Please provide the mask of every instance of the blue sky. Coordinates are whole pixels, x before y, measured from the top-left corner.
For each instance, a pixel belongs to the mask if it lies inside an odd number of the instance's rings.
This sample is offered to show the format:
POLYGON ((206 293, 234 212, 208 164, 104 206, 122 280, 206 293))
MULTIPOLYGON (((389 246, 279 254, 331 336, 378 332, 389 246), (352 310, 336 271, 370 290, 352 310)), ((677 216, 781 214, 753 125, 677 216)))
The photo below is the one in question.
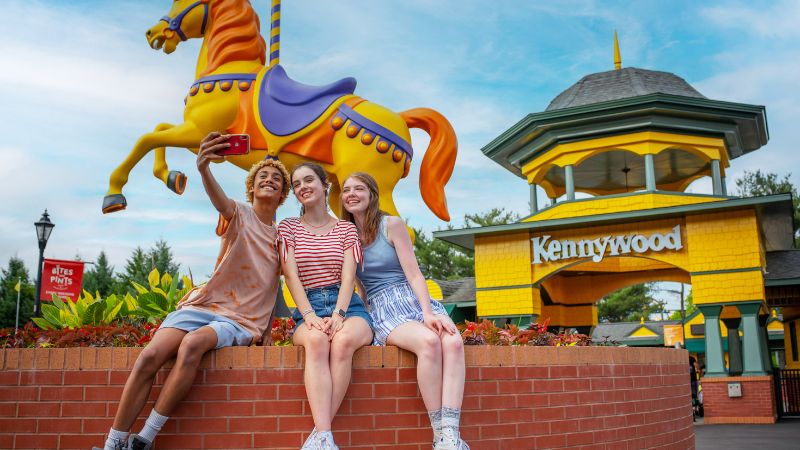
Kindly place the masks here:
MULTIPOLYGON (((437 109, 451 120, 459 136, 459 154, 454 174, 446 190, 454 226, 461 226, 463 214, 501 206, 521 214, 527 212, 528 186, 483 156, 479 149, 526 114, 542 111, 553 97, 586 74, 612 69, 612 35, 618 29, 624 66, 669 71, 682 76, 708 98, 766 105, 771 139, 765 148, 733 161, 728 183, 745 169, 762 169, 783 175, 793 170, 792 181, 800 186, 800 173, 792 132, 800 111, 797 82, 800 78, 800 2, 587 1, 531 2, 423 1, 290 1, 283 3, 281 62, 293 78, 308 83, 326 83, 348 75, 358 78, 357 94, 398 111, 421 105, 437 109)), ((32 224, 47 207, 56 226, 46 251, 48 257, 70 259, 77 255, 91 261, 104 249, 118 270, 135 246, 147 247, 162 237, 172 245, 177 261, 200 277, 210 274, 219 243, 212 231, 217 219, 196 174, 193 154, 183 149, 167 149, 169 165, 190 175, 186 193, 178 198, 151 176, 152 155, 133 170, 125 191, 130 206, 126 212, 103 216, 99 210, 110 172, 120 163, 138 137, 161 122, 179 123, 186 89, 191 85, 199 42, 184 42, 172 56, 149 49, 143 33, 168 11, 170 1, 125 1, 47 2, 7 0, 0 18, 2 67, 0 71, 0 157, 0 263, 17 254, 32 269, 38 251, 32 224)), ((416 180, 421 157, 415 158, 411 175, 394 190, 398 208, 412 225, 430 231, 445 225, 422 204, 416 180)), ((217 166, 214 171, 231 198, 243 199, 243 170, 217 166)), ((427 145, 427 136, 416 131, 411 134, 419 155, 427 145)), ((278 216, 297 215, 297 202, 289 200, 278 216)), ((268 0, 253 1, 266 26, 268 0)), ((710 190, 705 179, 690 187, 696 193, 710 190)))

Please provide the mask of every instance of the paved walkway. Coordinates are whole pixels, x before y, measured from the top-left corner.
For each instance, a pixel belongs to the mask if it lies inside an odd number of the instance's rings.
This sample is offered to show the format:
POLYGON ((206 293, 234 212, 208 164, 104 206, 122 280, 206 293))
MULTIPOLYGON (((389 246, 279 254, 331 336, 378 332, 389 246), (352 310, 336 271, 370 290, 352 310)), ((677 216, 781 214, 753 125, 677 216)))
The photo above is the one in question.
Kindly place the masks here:
POLYGON ((800 450, 800 419, 784 419, 773 425, 703 425, 699 419, 695 424, 696 450, 747 450, 751 449, 760 450, 800 450))

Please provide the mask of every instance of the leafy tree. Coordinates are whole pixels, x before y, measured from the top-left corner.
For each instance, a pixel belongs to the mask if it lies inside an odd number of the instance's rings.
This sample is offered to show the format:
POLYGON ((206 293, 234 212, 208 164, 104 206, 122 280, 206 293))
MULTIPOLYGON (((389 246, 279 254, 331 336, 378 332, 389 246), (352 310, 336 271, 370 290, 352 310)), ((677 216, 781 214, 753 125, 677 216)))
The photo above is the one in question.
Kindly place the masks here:
POLYGON ((421 270, 425 278, 430 278, 444 280, 474 276, 474 257, 457 247, 441 240, 426 236, 421 229, 415 229, 416 238, 414 244, 415 253, 421 270))
POLYGON ((631 286, 621 289, 606 296, 598 302, 598 317, 601 322, 616 322, 637 321, 642 317, 647 318, 650 314, 655 313, 664 312, 664 304, 653 298, 652 294, 653 288, 650 283, 644 283, 631 286))
POLYGON ((158 269, 160 273, 178 274, 180 267, 180 265, 174 261, 171 249, 165 240, 158 240, 148 252, 148 256, 152 264, 151 271, 153 267, 158 269))
POLYGON ((743 175, 735 181, 736 187, 736 195, 744 197, 769 195, 781 193, 791 193, 793 202, 794 226, 795 247, 800 248, 800 197, 796 188, 790 181, 791 174, 787 174, 783 178, 779 178, 778 174, 763 172, 759 169, 753 172, 751 171, 745 171, 743 175))
MULTIPOLYGON (((142 285, 147 285, 148 281, 148 275, 154 267, 161 273, 168 273, 172 275, 177 275, 181 266, 174 261, 171 249, 165 240, 158 240, 147 252, 140 247, 136 247, 127 261, 123 272, 119 278, 119 285, 114 288, 114 292, 120 293, 129 292, 134 292, 131 282, 132 281, 142 285)), ((183 285, 181 281, 179 288, 183 285)))
MULTIPOLYGON (((692 295, 691 293, 684 299, 685 317, 687 317, 694 312, 698 308, 694 304, 692 295)), ((669 318, 671 320, 681 320, 681 314, 680 310, 679 310, 672 313, 669 318)))
POLYGON ((511 211, 507 211, 503 208, 494 208, 487 212, 474 214, 467 214, 463 217, 466 228, 482 227, 512 223, 517 221, 521 218, 519 215, 511 211))
POLYGON ((146 253, 142 248, 137 246, 133 251, 126 263, 124 271, 120 276, 121 287, 123 292, 127 291, 134 292, 131 282, 132 281, 142 285, 147 285, 147 277, 151 269, 152 265, 146 253))
POLYGON ((19 323, 20 327, 31 319, 33 312, 35 293, 35 280, 31 280, 22 260, 16 257, 11 257, 9 261, 7 269, 3 269, 0 278, 0 328, 7 327, 14 327, 15 325, 17 298, 17 292, 15 287, 20 281, 20 296, 19 323))
POLYGON ((93 267, 85 272, 83 278, 83 288, 93 295, 98 291, 103 298, 114 292, 117 281, 114 277, 114 268, 110 266, 105 252, 101 251, 93 267))

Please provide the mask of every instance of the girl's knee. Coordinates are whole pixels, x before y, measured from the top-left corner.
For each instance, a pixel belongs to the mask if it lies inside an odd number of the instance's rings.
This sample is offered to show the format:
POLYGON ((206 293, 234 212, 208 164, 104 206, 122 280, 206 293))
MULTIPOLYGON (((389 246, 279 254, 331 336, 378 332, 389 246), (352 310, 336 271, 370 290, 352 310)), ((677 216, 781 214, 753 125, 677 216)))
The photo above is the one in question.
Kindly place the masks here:
POLYGON ((443 351, 448 354, 457 353, 463 353, 463 341, 459 333, 455 333, 453 334, 445 333, 442 338, 441 343, 443 351))
POLYGON ((304 337, 304 349, 307 358, 327 358, 331 350, 331 347, 327 335, 315 332, 304 337))
POLYGON ((442 349, 442 345, 438 336, 433 332, 426 329, 420 337, 418 347, 415 352, 418 358, 430 358, 437 359, 441 358, 442 349))

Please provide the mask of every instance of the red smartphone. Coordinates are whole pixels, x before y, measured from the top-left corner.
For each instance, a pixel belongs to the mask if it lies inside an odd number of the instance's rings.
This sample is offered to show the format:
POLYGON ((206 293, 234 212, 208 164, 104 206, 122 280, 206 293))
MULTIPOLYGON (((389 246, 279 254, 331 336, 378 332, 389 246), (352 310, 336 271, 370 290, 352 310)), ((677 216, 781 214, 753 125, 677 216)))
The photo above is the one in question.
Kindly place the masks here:
POLYGON ((223 156, 244 155, 250 153, 250 140, 248 134, 230 134, 227 141, 230 145, 230 147, 216 152, 218 155, 223 156))

